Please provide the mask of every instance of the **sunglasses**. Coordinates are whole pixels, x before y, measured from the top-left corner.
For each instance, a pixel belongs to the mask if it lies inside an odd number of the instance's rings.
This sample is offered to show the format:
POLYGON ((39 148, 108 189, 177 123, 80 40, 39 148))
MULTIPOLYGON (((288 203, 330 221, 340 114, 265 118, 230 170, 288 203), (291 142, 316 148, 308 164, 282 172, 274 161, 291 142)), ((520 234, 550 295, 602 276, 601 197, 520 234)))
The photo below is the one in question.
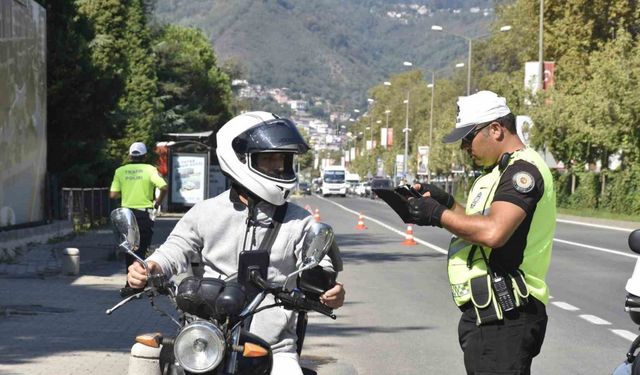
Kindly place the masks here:
POLYGON ((481 130, 490 125, 493 121, 488 123, 482 124, 478 126, 477 127, 462 138, 462 145, 470 145, 476 136, 481 130))

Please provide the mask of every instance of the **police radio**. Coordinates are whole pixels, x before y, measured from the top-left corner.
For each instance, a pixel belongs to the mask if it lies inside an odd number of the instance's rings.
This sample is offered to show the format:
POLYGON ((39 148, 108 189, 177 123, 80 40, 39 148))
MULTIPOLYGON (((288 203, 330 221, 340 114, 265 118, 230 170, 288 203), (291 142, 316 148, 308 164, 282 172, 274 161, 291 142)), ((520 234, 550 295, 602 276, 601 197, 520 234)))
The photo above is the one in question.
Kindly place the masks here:
POLYGON ((513 310, 515 307, 509 288, 504 277, 498 275, 494 273, 492 277, 492 281, 493 289, 496 295, 497 300, 501 307, 503 312, 507 312, 513 310))

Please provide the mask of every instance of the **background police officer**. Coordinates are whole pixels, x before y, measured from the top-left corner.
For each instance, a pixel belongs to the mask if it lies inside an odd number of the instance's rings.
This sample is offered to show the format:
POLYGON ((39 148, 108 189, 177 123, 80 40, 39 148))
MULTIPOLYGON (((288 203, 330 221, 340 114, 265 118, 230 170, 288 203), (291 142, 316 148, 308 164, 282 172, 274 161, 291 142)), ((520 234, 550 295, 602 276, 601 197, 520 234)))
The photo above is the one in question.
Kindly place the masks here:
MULTIPOLYGON (((135 253, 143 259, 152 240, 154 222, 151 216, 154 210, 159 207, 167 191, 167 185, 154 166, 143 162, 147 153, 146 146, 141 142, 135 142, 130 146, 129 153, 130 163, 116 169, 110 191, 110 199, 116 199, 121 198, 121 206, 132 209, 138 223, 140 234, 140 247, 135 253), (160 189, 160 193, 156 199, 155 188, 160 189)), ((126 254, 126 270, 134 261, 134 257, 126 254)), ((120 294, 126 294, 129 287, 128 281, 120 294)))
POLYGON ((463 313, 459 325, 459 340, 464 353, 465 366, 468 374, 529 374, 532 360, 539 352, 544 338, 547 323, 546 304, 550 295, 545 280, 550 261, 556 215, 555 194, 552 177, 546 164, 536 151, 524 146, 516 133, 515 118, 506 104, 506 100, 489 91, 482 91, 458 100, 458 115, 455 128, 442 142, 451 143, 461 140, 461 148, 469 153, 475 164, 485 169, 485 173, 474 182, 465 208, 456 202, 452 196, 437 187, 427 184, 415 184, 414 188, 419 189, 424 198, 410 198, 410 210, 415 224, 442 226, 453 234, 448 253, 448 274, 454 300, 463 313))

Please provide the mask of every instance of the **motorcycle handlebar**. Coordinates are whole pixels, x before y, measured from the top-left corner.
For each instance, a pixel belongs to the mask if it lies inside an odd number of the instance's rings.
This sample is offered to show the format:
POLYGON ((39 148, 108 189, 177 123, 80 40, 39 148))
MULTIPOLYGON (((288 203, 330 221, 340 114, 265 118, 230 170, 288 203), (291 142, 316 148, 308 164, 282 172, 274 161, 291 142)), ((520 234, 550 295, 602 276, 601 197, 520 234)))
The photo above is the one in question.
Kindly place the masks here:
POLYGON ((283 291, 282 286, 267 282, 256 271, 252 271, 250 276, 252 281, 263 290, 274 295, 288 308, 295 310, 315 311, 336 320, 336 316, 331 308, 318 301, 308 299, 300 290, 287 291, 283 291))
POLYGON ((282 301, 286 308, 288 307, 295 310, 312 310, 322 314, 331 318, 335 320, 336 316, 331 308, 318 301, 311 300, 305 297, 303 293, 297 290, 289 292, 281 292, 276 294, 276 297, 282 301))

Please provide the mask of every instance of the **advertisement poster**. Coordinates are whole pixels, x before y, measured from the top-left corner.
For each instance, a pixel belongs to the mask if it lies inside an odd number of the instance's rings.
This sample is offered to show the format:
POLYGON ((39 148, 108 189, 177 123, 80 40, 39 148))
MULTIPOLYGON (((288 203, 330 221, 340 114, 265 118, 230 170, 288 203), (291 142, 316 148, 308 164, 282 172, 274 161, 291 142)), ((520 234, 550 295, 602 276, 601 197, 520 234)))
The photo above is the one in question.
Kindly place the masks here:
POLYGON ((400 154, 399 154, 397 155, 396 156, 396 177, 403 177, 404 165, 404 155, 400 154))
POLYGON ((209 198, 214 197, 224 192, 227 188, 227 181, 219 165, 211 165, 209 169, 209 198))
POLYGON ((387 129, 389 128, 381 128, 380 135, 381 133, 381 144, 386 150, 387 146, 387 129))
POLYGON ((376 176, 383 176, 385 175, 384 170, 384 163, 382 158, 378 157, 376 161, 377 166, 376 171, 376 176))
POLYGON ((420 175, 427 175, 428 173, 429 159, 429 146, 419 146, 418 149, 418 156, 417 161, 418 159, 417 174, 420 175))
POLYGON ((207 176, 208 165, 206 154, 198 154, 176 153, 172 155, 171 203, 175 204, 192 205, 201 201, 207 198, 207 186, 209 182, 207 176))

